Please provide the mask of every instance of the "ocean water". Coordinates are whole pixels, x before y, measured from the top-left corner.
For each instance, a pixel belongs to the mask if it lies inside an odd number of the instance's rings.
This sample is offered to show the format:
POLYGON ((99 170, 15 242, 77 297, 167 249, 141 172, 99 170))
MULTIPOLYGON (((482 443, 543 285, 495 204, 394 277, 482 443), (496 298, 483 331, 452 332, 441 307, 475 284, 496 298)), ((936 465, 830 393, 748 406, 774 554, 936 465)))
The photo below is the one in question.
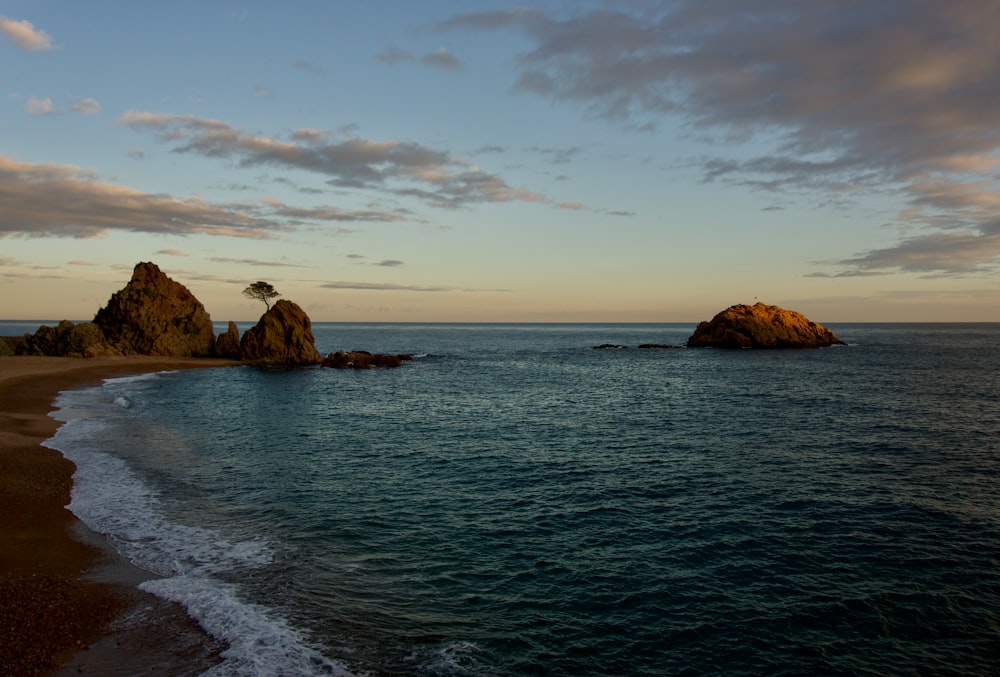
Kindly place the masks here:
POLYGON ((218 369, 175 372, 109 380, 99 387, 61 394, 55 415, 65 423, 49 443, 78 464, 71 508, 133 562, 156 575, 142 587, 181 604, 206 630, 229 647, 211 675, 602 675, 1000 674, 1000 324, 830 325, 849 346, 810 351, 638 350, 638 343, 683 344, 694 325, 314 325, 320 352, 356 348, 417 355, 401 369, 376 371, 218 369), (631 348, 592 350, 605 342, 631 348))

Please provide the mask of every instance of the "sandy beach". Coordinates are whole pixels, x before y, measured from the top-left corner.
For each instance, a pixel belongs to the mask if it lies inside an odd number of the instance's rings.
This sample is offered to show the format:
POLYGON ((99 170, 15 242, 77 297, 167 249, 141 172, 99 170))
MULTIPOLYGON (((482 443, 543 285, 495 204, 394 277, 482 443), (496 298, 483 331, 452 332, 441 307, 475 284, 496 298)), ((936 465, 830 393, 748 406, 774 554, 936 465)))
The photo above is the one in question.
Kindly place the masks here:
POLYGON ((231 366, 238 363, 223 359, 136 357, 120 358, 0 357, 0 675, 94 674, 149 674, 158 661, 176 661, 180 651, 195 675, 216 650, 179 608, 146 595, 134 587, 143 575, 110 553, 102 539, 88 530, 67 509, 75 466, 56 451, 40 446, 60 425, 48 415, 59 392, 91 385, 109 377, 166 370, 231 366))

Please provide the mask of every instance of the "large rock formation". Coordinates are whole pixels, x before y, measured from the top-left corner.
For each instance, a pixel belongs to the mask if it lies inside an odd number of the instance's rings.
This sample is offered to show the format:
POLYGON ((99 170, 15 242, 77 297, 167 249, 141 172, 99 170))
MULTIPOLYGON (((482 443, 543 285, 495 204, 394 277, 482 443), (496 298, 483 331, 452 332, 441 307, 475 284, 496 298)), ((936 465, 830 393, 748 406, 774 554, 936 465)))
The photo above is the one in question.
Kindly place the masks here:
POLYGON ((17 353, 23 355, 37 355, 81 357, 120 356, 122 352, 109 344, 101 328, 91 321, 74 325, 71 321, 64 320, 55 327, 43 325, 33 334, 26 334, 17 347, 17 353))
POLYGON ((687 347, 752 348, 809 348, 826 347, 836 344, 844 344, 829 329, 809 320, 800 313, 757 302, 754 306, 735 305, 717 314, 710 322, 701 322, 687 342, 687 347))
POLYGON ((212 322, 204 307, 187 288, 163 274, 155 264, 144 262, 136 265, 131 281, 120 291, 113 294, 107 305, 98 311, 94 323, 100 327, 110 344, 125 354, 141 354, 161 356, 190 357, 210 356, 214 354, 215 338, 212 322))
POLYGON ((245 332, 240 343, 243 360, 277 366, 303 366, 323 363, 323 358, 316 348, 309 317, 298 305, 290 301, 282 299, 278 301, 264 314, 256 325, 245 332))

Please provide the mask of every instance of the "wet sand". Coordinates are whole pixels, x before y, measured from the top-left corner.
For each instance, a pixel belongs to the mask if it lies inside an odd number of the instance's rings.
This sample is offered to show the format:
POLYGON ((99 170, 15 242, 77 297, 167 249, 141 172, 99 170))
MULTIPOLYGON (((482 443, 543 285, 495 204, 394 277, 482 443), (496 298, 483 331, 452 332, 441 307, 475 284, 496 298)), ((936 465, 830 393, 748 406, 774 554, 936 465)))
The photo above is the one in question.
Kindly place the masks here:
POLYGON ((58 452, 39 445, 57 430, 59 422, 48 416, 58 392, 97 384, 109 377, 166 370, 231 366, 238 363, 222 359, 137 357, 80 359, 48 357, 0 357, 0 675, 92 674, 97 675, 198 674, 218 660, 219 647, 206 637, 179 607, 137 590, 134 585, 150 576, 115 556, 100 536, 89 531, 65 506, 69 503, 74 465, 58 452))

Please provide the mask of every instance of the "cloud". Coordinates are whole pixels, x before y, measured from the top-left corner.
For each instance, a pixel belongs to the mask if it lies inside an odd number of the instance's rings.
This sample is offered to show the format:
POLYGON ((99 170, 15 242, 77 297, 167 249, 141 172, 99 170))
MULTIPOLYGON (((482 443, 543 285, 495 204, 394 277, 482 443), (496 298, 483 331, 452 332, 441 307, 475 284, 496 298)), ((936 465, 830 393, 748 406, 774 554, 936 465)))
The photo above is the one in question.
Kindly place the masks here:
POLYGON ((383 260, 373 265, 384 267, 396 267, 403 266, 404 262, 400 260, 383 260))
POLYGON ((351 290, 388 291, 439 292, 460 291, 457 287, 439 286, 405 285, 401 284, 387 283, 347 282, 330 282, 319 285, 323 288, 351 290))
POLYGON ((283 267, 306 268, 311 266, 309 266, 281 261, 268 261, 256 259, 241 258, 217 257, 213 257, 208 260, 217 263, 234 263, 258 267, 283 267))
POLYGON ((455 209, 479 203, 519 201, 561 206, 547 196, 527 188, 510 186, 504 180, 446 152, 412 142, 367 140, 360 138, 331 138, 314 130, 297 130, 290 142, 244 133, 219 120, 150 112, 130 111, 119 120, 132 129, 153 131, 160 141, 173 145, 173 151, 232 161, 240 167, 274 166, 326 175, 329 184, 339 188, 383 191, 399 197, 412 197, 435 207, 455 209))
POLYGON ((19 162, 0 155, 0 203, 5 206, 0 212, 0 238, 14 235, 31 236, 95 237, 112 230, 169 234, 205 234, 236 237, 269 238, 272 231, 288 229, 283 224, 199 200, 181 200, 168 196, 143 193, 126 187, 99 181, 94 174, 70 165, 19 162))
POLYGON ((90 115, 96 114, 101 111, 101 104, 96 99, 90 98, 84 98, 71 106, 71 110, 78 113, 90 115))
POLYGON ((858 256, 853 265, 889 270, 937 270, 944 273, 966 273, 996 262, 993 233, 1000 218, 1000 209, 989 196, 998 194, 1000 94, 1000 41, 996 37, 1000 5, 992 0, 967 0, 958 4, 925 0, 883 0, 876 3, 823 0, 795 3, 772 0, 651 0, 639 3, 616 3, 556 16, 533 8, 464 13, 439 24, 440 31, 518 31, 529 44, 515 59, 514 89, 575 107, 584 115, 635 130, 656 130, 668 118, 682 123, 684 134, 735 144, 752 141, 764 151, 745 159, 705 158, 701 163, 707 180, 721 180, 769 191, 822 191, 839 199, 864 190, 893 193, 906 207, 900 225, 925 227, 931 232, 902 240, 898 246, 858 256), (967 189, 973 175, 987 185, 977 193, 967 189), (923 248, 942 247, 940 257, 923 248), (948 207, 957 194, 965 201, 948 207))
POLYGON ((442 70, 454 72, 461 72, 465 67, 460 60, 446 49, 442 48, 426 54, 418 58, 411 52, 394 47, 390 47, 375 55, 375 60, 390 65, 406 62, 414 62, 418 61, 423 65, 442 70))
POLYGON ((28 51, 44 51, 54 49, 51 37, 44 30, 36 29, 31 22, 24 20, 19 21, 5 16, 0 15, 0 33, 6 36, 16 47, 28 51))
POLYGON ((459 59, 445 49, 442 48, 433 52, 424 55, 420 60, 424 65, 433 67, 438 69, 456 72, 462 71, 464 67, 459 59))
POLYGON ((329 205, 307 208, 289 206, 280 201, 273 198, 261 198, 261 202, 270 208, 271 213, 289 219, 294 219, 299 222, 306 220, 313 221, 368 222, 387 222, 408 220, 406 216, 396 212, 377 210, 346 210, 329 205))
POLYGON ((567 148, 549 148, 536 146, 524 149, 527 151, 535 153, 540 155, 552 164, 568 164, 571 160, 582 152, 583 148, 578 146, 567 148))
POLYGON ((184 257, 188 256, 188 254, 180 250, 173 248, 167 249, 162 249, 155 252, 156 254, 161 255, 173 256, 184 257))
POLYGON ((25 112, 33 116, 43 116, 53 114, 52 107, 52 102, 51 98, 42 98, 30 97, 25 104, 25 112))
POLYGON ((269 99, 272 97, 272 93, 270 89, 262 85, 259 84, 255 86, 253 93, 255 97, 263 99, 269 99))
POLYGON ((321 67, 309 61, 299 59, 293 65, 294 68, 301 71, 319 75, 324 73, 324 69, 321 67))
POLYGON ((375 55, 375 59, 379 61, 390 65, 402 62, 416 60, 413 54, 404 50, 399 49, 395 47, 391 47, 375 55))
POLYGON ((901 271, 926 274, 948 275, 995 272, 999 269, 998 260, 1000 256, 1000 233, 983 234, 958 231, 954 232, 937 232, 905 239, 896 246, 873 250, 853 258, 843 260, 838 263, 849 267, 839 276, 855 276, 895 267, 901 271))

